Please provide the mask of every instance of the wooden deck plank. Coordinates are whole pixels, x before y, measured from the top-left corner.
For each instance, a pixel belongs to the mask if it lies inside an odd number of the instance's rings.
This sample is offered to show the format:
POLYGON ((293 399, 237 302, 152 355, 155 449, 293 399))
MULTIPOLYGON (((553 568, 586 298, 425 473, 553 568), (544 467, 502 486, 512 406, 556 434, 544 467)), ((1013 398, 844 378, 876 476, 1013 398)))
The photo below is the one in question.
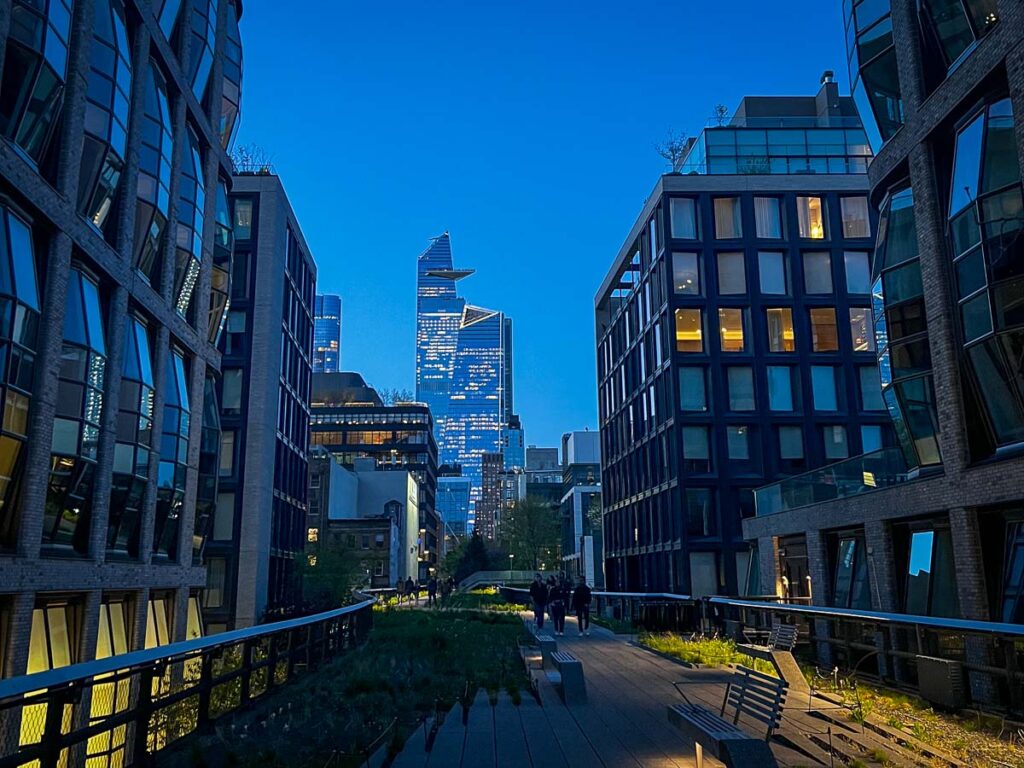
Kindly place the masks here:
POLYGON ((487 692, 481 689, 477 694, 470 709, 461 761, 462 768, 496 768, 495 739, 495 724, 494 713, 487 692))
POLYGON ((577 765, 576 761, 567 759, 543 709, 532 696, 526 696, 518 708, 518 712, 531 764, 535 768, 566 768, 570 765, 577 765))
POLYGON ((494 718, 494 736, 497 765, 503 768, 533 768, 519 712, 519 706, 515 705, 507 694, 501 693, 493 710, 494 718))

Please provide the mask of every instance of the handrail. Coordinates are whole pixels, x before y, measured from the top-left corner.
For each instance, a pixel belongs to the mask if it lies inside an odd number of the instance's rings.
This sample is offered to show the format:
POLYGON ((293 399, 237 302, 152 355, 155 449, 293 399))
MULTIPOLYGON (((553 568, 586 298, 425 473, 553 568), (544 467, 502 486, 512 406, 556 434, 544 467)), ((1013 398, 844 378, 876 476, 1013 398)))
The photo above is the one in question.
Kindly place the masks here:
POLYGON ((161 646, 79 663, 46 671, 0 680, 0 700, 67 684, 80 680, 139 667, 166 659, 169 664, 173 659, 220 646, 233 646, 245 640, 317 623, 360 611, 375 603, 377 599, 371 598, 358 603, 329 611, 293 619, 234 630, 192 640, 181 641, 161 646))
POLYGON ((1024 637, 1024 625, 1018 624, 935 617, 911 614, 893 613, 786 603, 774 603, 719 597, 706 598, 710 604, 716 605, 800 614, 824 618, 858 620, 880 624, 909 625, 951 630, 973 634, 991 634, 1024 637))
MULTIPOLYGON (((592 595, 598 597, 618 597, 648 599, 663 599, 687 601, 693 600, 692 596, 672 593, 644 593, 592 591, 592 595)), ((503 587, 508 591, 529 593, 528 589, 513 587, 503 587)))

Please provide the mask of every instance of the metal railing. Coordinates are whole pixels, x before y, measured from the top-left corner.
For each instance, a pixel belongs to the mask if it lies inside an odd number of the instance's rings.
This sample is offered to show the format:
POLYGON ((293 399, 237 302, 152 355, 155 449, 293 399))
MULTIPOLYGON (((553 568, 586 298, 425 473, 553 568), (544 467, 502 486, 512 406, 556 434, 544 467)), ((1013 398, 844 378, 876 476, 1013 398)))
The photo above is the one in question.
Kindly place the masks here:
MULTIPOLYGON (((653 630, 676 631, 692 631, 699 623, 699 602, 689 596, 672 593, 645 593, 592 591, 592 617, 609 619, 629 623, 635 627, 653 630)), ((532 603, 528 589, 502 587, 499 591, 507 602, 528 605, 532 603)))
POLYGON ((754 598, 709 597, 704 599, 704 629, 742 640, 767 632, 774 623, 797 624, 817 660, 854 674, 878 679, 888 684, 924 693, 918 669, 921 662, 941 661, 953 679, 962 678, 962 690, 953 692, 960 698, 959 705, 1024 713, 1024 625, 776 602, 779 598, 754 598))
POLYGON ((464 590, 484 584, 525 583, 532 581, 536 571, 530 570, 515 570, 507 569, 504 570, 477 571, 459 582, 458 588, 464 590))
POLYGON ((264 697, 275 688, 314 669, 363 642, 371 628, 374 598, 343 608, 296 619, 272 623, 82 663, 0 681, 0 768, 30 765, 46 768, 91 764, 137 766, 153 765, 157 753, 185 735, 208 727, 214 720, 264 697))

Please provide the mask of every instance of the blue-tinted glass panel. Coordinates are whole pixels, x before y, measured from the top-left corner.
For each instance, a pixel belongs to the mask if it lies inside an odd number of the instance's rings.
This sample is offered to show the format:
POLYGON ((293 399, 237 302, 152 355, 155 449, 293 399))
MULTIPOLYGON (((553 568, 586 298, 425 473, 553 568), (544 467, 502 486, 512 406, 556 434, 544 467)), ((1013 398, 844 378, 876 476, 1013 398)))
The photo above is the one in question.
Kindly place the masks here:
POLYGON ((951 217, 977 198, 982 142, 984 130, 984 116, 980 115, 957 135, 953 178, 951 186, 949 213, 951 217))

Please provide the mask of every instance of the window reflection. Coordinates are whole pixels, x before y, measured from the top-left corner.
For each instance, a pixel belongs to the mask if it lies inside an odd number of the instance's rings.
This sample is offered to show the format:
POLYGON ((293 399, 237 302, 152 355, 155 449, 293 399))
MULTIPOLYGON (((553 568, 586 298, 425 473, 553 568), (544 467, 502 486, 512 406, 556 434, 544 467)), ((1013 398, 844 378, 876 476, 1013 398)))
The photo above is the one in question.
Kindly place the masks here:
POLYGON ((788 284, 785 265, 785 256, 782 252, 760 251, 758 255, 761 294, 784 295, 788 293, 788 284))
POLYGON ((768 346, 770 352, 795 352, 795 337, 792 316, 792 310, 788 308, 767 308, 766 312, 768 333, 768 346))
POLYGON ((687 522, 687 534, 692 537, 712 537, 717 535, 717 517, 714 511, 712 489, 691 488, 685 490, 687 522))
POLYGON ((139 171, 135 237, 136 266, 153 287, 158 287, 161 268, 161 248, 168 217, 170 176, 173 142, 170 111, 165 80, 156 63, 151 60, 147 68, 144 104, 144 112, 139 171))
POLYGON ((745 270, 745 261, 743 252, 723 252, 717 254, 718 280, 719 293, 723 295, 743 295, 747 293, 745 270))
POLYGON ((227 10, 227 29, 223 65, 223 91, 219 131, 222 147, 230 151, 238 125, 242 80, 242 50, 238 22, 238 8, 235 0, 229 0, 227 10))
POLYGON ((688 198, 670 198, 670 204, 671 234, 674 239, 697 239, 696 206, 696 201, 688 198))
POLYGON ((745 367, 727 367, 727 377, 729 397, 729 407, 730 411, 742 412, 753 411, 756 407, 752 368, 744 366, 745 367))
POLYGON ((814 410, 819 411, 838 411, 838 403, 835 372, 835 368, 831 366, 811 366, 811 373, 814 410))
POLYGON ((198 565, 201 561, 204 547, 214 514, 218 495, 218 479, 220 475, 221 463, 220 459, 221 437, 219 413, 214 377, 208 373, 205 379, 199 457, 198 476, 193 537, 193 562, 198 565))
POLYGON ((833 285, 831 267, 831 258, 829 252, 805 252, 803 258, 805 292, 811 294, 833 294, 833 285))
POLYGON ((718 313, 719 317, 720 347, 723 352, 745 352, 744 310, 736 308, 720 308, 718 313))
POLYGON ((188 140, 181 176, 176 235, 174 286, 174 301, 178 313, 183 316, 188 315, 194 290, 199 277, 202 249, 205 197, 205 184, 203 166, 198 139, 190 126, 187 130, 188 140))
POLYGON ((767 239, 781 239, 783 235, 782 230, 781 201, 777 198, 771 197, 754 197, 754 206, 755 220, 757 237, 767 239))
POLYGON ((788 366, 768 366, 767 370, 769 393, 769 407, 772 412, 788 412, 794 410, 794 404, 792 380, 792 369, 788 366))
POLYGON ((184 503, 189 444, 190 404, 185 361, 181 353, 174 348, 171 353, 166 370, 164 407, 160 451, 156 511, 153 542, 154 555, 173 560, 177 558, 180 520, 184 503))
POLYGON ((929 529, 911 532, 907 560, 904 611, 909 614, 948 617, 956 617, 959 611, 954 573, 953 552, 949 529, 929 529))
POLYGON ((812 351, 817 352, 834 352, 839 350, 835 308, 828 307, 826 308, 813 308, 809 310, 812 335, 812 351))
POLYGON ((848 238, 865 238, 871 236, 868 200, 863 196, 841 198, 841 210, 843 226, 843 237, 848 238))
POLYGON ((708 410, 708 405, 706 389, 706 375, 704 367, 681 367, 679 371, 680 402, 682 411, 693 411, 702 412, 708 410))
POLYGON ((699 256, 695 253, 674 253, 672 259, 674 293, 685 295, 701 295, 699 268, 699 256))

